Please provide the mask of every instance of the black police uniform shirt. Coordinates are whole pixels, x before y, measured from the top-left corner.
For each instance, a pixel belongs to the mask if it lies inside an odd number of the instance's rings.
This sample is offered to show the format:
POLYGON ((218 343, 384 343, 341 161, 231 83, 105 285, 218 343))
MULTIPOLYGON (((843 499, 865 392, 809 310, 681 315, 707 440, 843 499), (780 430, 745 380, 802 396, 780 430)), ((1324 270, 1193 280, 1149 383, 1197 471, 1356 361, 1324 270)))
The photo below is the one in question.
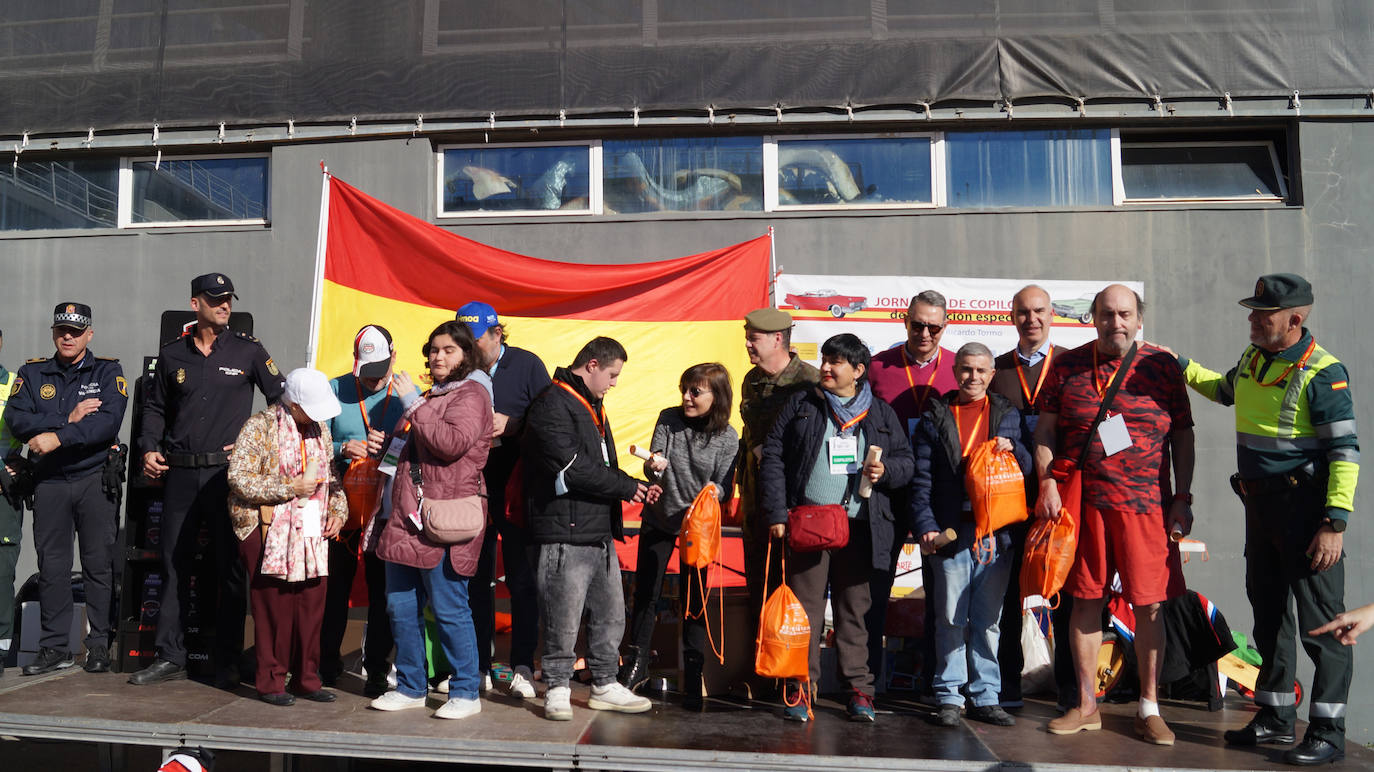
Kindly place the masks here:
POLYGON ((261 391, 269 402, 276 402, 284 391, 285 380, 261 343, 254 336, 226 329, 215 340, 207 356, 196 345, 193 326, 190 331, 163 346, 160 351, 148 393, 139 441, 139 453, 158 450, 163 453, 205 453, 222 452, 225 446, 234 443, 242 426, 251 414, 255 387, 261 391))
POLYGON ((97 357, 88 349, 78 361, 68 365, 61 363, 56 357, 30 360, 20 368, 4 413, 4 421, 17 439, 26 443, 36 435, 53 431, 62 444, 56 450, 38 457, 31 453, 36 480, 62 479, 71 480, 79 479, 101 468, 112 445, 116 443, 127 405, 127 383, 117 359, 97 357), (98 398, 102 403, 97 410, 72 423, 67 419, 77 404, 89 398, 98 398))

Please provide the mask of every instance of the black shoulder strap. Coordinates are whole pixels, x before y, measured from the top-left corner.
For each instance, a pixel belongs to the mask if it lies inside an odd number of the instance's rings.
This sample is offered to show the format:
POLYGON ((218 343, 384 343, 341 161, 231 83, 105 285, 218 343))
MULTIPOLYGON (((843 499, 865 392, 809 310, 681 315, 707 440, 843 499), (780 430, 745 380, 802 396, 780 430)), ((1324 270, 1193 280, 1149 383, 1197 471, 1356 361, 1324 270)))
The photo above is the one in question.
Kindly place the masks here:
POLYGON ((408 452, 410 463, 409 471, 412 482, 418 491, 422 489, 422 478, 420 468, 420 463, 416 446, 416 439, 413 435, 407 438, 408 452))
POLYGON ((1138 344, 1133 342, 1132 346, 1123 358, 1122 364, 1118 369, 1103 396, 1103 400, 1096 416, 1089 428, 1083 449, 1078 460, 1078 469, 1082 469, 1085 463, 1092 444, 1094 434, 1100 424, 1105 418, 1116 395, 1132 364, 1138 349, 1138 344))

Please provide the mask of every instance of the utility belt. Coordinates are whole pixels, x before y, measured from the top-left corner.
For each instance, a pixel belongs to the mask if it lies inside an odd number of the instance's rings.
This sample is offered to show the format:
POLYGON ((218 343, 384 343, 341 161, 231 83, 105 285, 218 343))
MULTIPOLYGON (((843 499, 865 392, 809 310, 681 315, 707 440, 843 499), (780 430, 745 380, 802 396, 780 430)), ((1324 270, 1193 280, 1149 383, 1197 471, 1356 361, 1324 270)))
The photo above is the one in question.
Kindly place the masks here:
POLYGON ((226 451, 215 451, 217 452, 194 453, 167 453, 164 457, 166 462, 169 466, 194 468, 213 467, 225 465, 229 462, 230 452, 226 451))
POLYGON ((1241 499, 1277 494, 1300 488, 1316 487, 1324 481, 1318 477, 1315 463, 1308 463, 1288 473, 1260 478, 1244 479, 1238 474, 1233 474, 1230 478, 1231 488, 1241 499))

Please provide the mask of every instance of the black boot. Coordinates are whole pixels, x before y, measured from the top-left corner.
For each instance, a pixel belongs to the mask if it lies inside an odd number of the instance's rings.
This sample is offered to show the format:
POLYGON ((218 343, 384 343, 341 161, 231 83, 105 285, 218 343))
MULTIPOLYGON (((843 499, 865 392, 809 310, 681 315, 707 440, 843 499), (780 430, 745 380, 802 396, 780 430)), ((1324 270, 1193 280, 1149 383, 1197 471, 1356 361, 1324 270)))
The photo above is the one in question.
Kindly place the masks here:
POLYGON ((619 682, 633 692, 637 692, 649 679, 648 667, 650 663, 648 653, 643 651, 637 646, 629 646, 626 655, 622 657, 622 664, 618 676, 619 682))
POLYGON ((704 658, 701 652, 684 652, 684 675, 681 689, 683 697, 683 708, 690 711, 700 711, 704 709, 703 695, 704 689, 703 670, 704 658))

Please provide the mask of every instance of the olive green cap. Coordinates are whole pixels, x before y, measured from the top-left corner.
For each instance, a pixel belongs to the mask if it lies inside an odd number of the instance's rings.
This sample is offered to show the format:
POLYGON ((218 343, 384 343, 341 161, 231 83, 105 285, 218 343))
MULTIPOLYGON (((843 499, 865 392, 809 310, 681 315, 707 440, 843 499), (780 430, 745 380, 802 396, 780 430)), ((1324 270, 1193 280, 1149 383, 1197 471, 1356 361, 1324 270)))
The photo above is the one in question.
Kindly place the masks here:
POLYGON ((793 325, 792 317, 787 313, 778 309, 766 307, 755 310, 745 316, 745 328, 767 333, 780 332, 790 329, 793 325))

